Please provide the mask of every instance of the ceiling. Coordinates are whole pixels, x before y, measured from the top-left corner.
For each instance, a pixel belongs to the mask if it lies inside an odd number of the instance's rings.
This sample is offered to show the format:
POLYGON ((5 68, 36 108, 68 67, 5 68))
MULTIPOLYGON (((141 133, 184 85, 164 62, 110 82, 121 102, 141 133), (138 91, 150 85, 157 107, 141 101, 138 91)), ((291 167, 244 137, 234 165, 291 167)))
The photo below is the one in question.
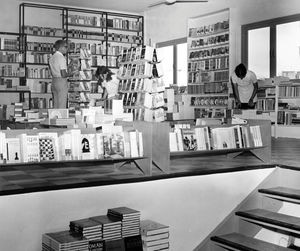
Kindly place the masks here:
POLYGON ((112 11, 118 11, 125 12, 123 11, 134 13, 140 13, 146 10, 149 5, 157 2, 160 0, 30 0, 27 2, 60 5, 64 5, 68 6, 95 9, 107 10, 112 11))

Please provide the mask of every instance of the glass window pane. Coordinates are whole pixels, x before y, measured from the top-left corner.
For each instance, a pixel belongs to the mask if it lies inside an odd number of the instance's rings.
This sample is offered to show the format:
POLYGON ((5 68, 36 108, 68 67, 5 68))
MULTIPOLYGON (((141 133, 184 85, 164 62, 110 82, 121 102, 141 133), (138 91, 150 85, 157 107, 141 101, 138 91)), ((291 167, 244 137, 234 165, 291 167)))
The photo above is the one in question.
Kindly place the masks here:
POLYGON ((173 64, 174 60, 173 51, 173 46, 167 46, 165 47, 157 48, 157 56, 159 61, 162 61, 163 73, 163 80, 166 87, 167 87, 173 84, 173 64))
POLYGON ((187 43, 177 44, 177 84, 178 86, 182 86, 187 85, 187 43))
POLYGON ((291 79, 300 78, 300 21, 296 21, 298 22, 293 22, 282 24, 276 26, 277 42, 277 56, 276 65, 277 67, 276 72, 278 76, 285 76, 291 79))
POLYGON ((269 26, 264 28, 254 29, 248 31, 248 68, 256 74, 257 78, 269 78, 270 76, 270 30, 269 26))

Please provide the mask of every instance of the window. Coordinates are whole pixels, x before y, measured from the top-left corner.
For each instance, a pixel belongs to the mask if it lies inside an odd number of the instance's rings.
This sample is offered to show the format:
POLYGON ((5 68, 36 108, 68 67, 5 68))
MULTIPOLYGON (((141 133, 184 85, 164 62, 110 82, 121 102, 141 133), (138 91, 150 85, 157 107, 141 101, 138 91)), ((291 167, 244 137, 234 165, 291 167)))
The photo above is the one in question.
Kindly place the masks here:
POLYGON ((300 78, 300 14, 279 18, 264 21, 245 25, 242 26, 242 62, 246 64, 250 70, 254 71, 258 78, 267 78, 277 76, 285 76, 291 79, 300 78))
POLYGON ((181 39, 178 39, 170 41, 159 43, 157 45, 158 60, 162 61, 163 70, 164 72, 163 79, 166 87, 174 84, 180 86, 187 85, 187 41, 186 37, 181 39))

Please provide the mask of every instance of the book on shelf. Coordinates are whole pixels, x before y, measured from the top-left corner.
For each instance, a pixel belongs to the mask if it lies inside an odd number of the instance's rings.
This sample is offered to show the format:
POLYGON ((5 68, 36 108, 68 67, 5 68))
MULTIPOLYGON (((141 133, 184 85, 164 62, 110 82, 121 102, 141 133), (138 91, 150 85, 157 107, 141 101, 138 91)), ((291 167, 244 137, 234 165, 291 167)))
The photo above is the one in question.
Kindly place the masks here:
POLYGON ((95 152, 96 146, 96 135, 91 133, 89 134, 81 134, 81 139, 82 137, 81 143, 81 147, 82 151, 81 153, 83 161, 85 159, 95 159, 96 157, 96 150, 95 152))
POLYGON ((216 23, 202 26, 197 27, 189 28, 189 37, 196 37, 205 35, 209 34, 208 35, 219 32, 223 31, 227 31, 229 27, 229 20, 223 20, 225 21, 220 21, 216 23))
MULTIPOLYGON (((0 133, 0 163, 4 163, 7 160, 9 154, 10 157, 10 154, 7 153, 6 138, 6 137, 5 133, 1 132, 0 133)), ((14 156, 17 157, 19 156, 14 156)))
POLYGON ((24 133, 19 135, 20 140, 21 144, 21 156, 22 162, 38 162, 40 161, 39 148, 39 136, 37 135, 27 135, 24 133))
POLYGON ((40 161, 58 161, 62 158, 60 158, 58 148, 59 150, 58 134, 54 132, 44 132, 38 134, 39 140, 39 147, 40 161))
MULTIPOLYGON (((7 154, 7 163, 17 163, 21 162, 21 147, 20 138, 6 138, 7 154)), ((1 135, 1 148, 0 153, 5 159, 5 155, 3 153, 3 144, 1 135)))
POLYGON ((15 38, 9 38, 2 36, 0 36, 0 49, 3 50, 19 50, 19 39, 15 38))

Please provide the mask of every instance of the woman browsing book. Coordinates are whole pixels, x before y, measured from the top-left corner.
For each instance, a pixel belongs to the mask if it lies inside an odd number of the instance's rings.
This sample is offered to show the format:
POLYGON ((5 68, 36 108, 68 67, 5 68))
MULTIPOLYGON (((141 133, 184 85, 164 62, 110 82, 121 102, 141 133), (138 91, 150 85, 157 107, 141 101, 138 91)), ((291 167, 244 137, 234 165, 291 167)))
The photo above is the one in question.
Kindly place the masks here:
POLYGON ((111 99, 112 99, 118 95, 118 82, 114 80, 113 81, 112 75, 114 75, 114 74, 108 67, 104 66, 98 66, 96 71, 95 75, 98 80, 98 85, 103 89, 102 100, 111 99))

